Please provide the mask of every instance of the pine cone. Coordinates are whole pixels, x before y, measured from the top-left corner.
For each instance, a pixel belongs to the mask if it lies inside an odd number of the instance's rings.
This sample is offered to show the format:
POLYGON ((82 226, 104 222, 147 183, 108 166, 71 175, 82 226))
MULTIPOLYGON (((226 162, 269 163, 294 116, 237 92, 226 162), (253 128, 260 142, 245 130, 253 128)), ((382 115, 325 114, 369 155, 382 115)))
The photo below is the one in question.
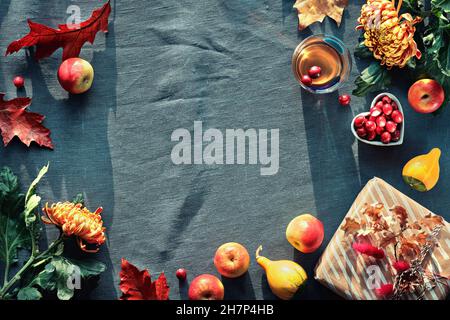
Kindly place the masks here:
POLYGON ((356 29, 364 29, 364 45, 372 51, 375 58, 381 61, 381 65, 386 65, 388 69, 395 66, 403 68, 411 57, 415 56, 420 60, 421 54, 414 39, 415 24, 421 21, 420 17, 413 18, 408 12, 399 16, 393 1, 387 0, 368 0, 366 4, 362 6, 361 15, 358 19, 359 24, 356 29))

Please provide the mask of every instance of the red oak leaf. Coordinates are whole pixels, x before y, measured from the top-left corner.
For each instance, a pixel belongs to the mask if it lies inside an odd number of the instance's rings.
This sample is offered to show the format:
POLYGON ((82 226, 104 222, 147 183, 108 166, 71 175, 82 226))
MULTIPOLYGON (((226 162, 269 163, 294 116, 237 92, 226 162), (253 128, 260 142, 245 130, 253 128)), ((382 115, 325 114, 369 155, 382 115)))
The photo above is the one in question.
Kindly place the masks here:
POLYGON ((18 51, 22 48, 27 47, 36 46, 36 51, 35 58, 38 60, 50 56, 59 48, 63 48, 63 61, 72 57, 78 57, 82 47, 88 40, 91 44, 94 42, 97 32, 102 31, 106 33, 108 30, 108 19, 111 11, 110 0, 101 8, 94 10, 90 18, 80 24, 66 25, 68 24, 59 25, 57 30, 38 23, 28 20, 30 31, 27 35, 22 38, 11 43, 8 47, 5 55, 11 54, 18 51))
POLYGON ((394 269, 399 273, 401 273, 411 268, 410 264, 406 261, 402 260, 397 260, 399 261, 395 261, 393 264, 394 269))
POLYGON ((28 146, 34 141, 41 146, 53 149, 53 144, 50 135, 50 130, 43 126, 42 123, 45 117, 36 113, 26 111, 26 109, 31 103, 31 98, 17 98, 7 101, 4 100, 4 94, 0 92, 0 131, 3 138, 4 145, 7 146, 12 139, 16 136, 25 144, 28 146))
POLYGON ((370 243, 354 242, 352 246, 354 250, 358 252, 372 257, 378 259, 383 259, 385 256, 384 251, 381 249, 371 245, 370 243))
POLYGON ((394 290, 393 284, 387 283, 389 284, 384 284, 379 288, 375 289, 375 292, 378 297, 383 298, 387 297, 393 294, 394 290))
POLYGON ((125 259, 122 259, 122 262, 120 276, 120 289, 122 292, 121 300, 168 300, 170 288, 168 287, 165 275, 162 272, 156 281, 152 282, 148 270, 140 270, 125 259))

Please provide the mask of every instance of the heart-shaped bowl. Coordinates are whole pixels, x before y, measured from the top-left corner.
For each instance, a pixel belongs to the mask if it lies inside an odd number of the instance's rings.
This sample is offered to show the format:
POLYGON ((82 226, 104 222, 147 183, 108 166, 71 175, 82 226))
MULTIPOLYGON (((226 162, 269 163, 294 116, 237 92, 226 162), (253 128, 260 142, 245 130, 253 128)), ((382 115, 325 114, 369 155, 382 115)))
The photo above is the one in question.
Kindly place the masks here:
POLYGON ((398 105, 398 110, 402 113, 403 117, 403 121, 401 124, 400 134, 400 138, 398 141, 385 144, 380 141, 372 141, 366 140, 358 136, 355 129, 354 125, 355 119, 359 116, 366 116, 370 114, 370 112, 364 112, 357 115, 353 118, 351 125, 351 130, 354 136, 360 141, 366 144, 384 147, 397 146, 402 144, 404 139, 405 125, 405 116, 400 101, 393 94, 385 92, 386 93, 381 93, 374 98, 371 104, 371 109, 382 96, 387 96, 393 100, 398 105))

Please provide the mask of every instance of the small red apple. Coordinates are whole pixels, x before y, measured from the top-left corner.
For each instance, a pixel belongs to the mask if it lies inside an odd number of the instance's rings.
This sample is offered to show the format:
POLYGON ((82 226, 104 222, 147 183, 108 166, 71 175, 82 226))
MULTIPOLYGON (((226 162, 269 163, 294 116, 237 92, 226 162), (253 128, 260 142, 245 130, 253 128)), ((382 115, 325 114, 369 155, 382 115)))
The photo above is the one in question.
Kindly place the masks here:
POLYGON ((69 58, 62 63, 59 68, 58 73, 58 78, 59 82, 64 89, 70 93, 75 94, 80 94, 85 92, 90 89, 92 85, 94 77, 94 71, 92 65, 87 61, 80 58, 69 58))
POLYGON ((324 230, 323 225, 321 221, 310 214, 303 214, 293 219, 289 224, 286 230, 286 237, 290 244, 295 248, 300 251, 304 253, 309 253, 313 252, 318 249, 321 245, 324 238, 324 230))
POLYGON ((224 287, 221 281, 216 277, 212 275, 208 274, 202 274, 193 279, 191 283, 188 291, 188 295, 190 300, 223 300, 224 296, 224 287))
POLYGON ((248 270, 250 263, 250 257, 248 252, 245 247, 238 243, 230 242, 222 245, 218 248, 215 254, 214 260, 214 264, 220 274, 226 277, 231 278, 236 278, 244 274, 248 270))
POLYGON ((420 113, 431 113, 435 111, 440 108, 445 98, 444 90, 440 84, 436 81, 432 79, 422 79, 417 81, 409 88, 408 95, 408 100, 411 107, 416 111, 420 113))

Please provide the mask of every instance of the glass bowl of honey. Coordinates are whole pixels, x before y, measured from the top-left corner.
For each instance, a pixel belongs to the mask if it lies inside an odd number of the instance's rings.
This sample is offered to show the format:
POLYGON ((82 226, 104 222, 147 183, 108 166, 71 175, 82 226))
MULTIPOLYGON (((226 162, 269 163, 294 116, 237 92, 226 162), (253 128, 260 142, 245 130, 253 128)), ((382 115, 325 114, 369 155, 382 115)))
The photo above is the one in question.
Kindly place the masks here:
POLYGON ((342 86, 345 81, 347 81, 350 75, 352 64, 350 53, 341 40, 334 36, 322 34, 310 36, 303 40, 296 48, 292 57, 292 69, 295 76, 300 85, 306 90, 310 92, 320 94, 333 92, 342 86), (308 71, 314 66, 320 67, 320 76, 312 78, 311 84, 305 85, 301 80, 304 75, 308 75, 308 71))

